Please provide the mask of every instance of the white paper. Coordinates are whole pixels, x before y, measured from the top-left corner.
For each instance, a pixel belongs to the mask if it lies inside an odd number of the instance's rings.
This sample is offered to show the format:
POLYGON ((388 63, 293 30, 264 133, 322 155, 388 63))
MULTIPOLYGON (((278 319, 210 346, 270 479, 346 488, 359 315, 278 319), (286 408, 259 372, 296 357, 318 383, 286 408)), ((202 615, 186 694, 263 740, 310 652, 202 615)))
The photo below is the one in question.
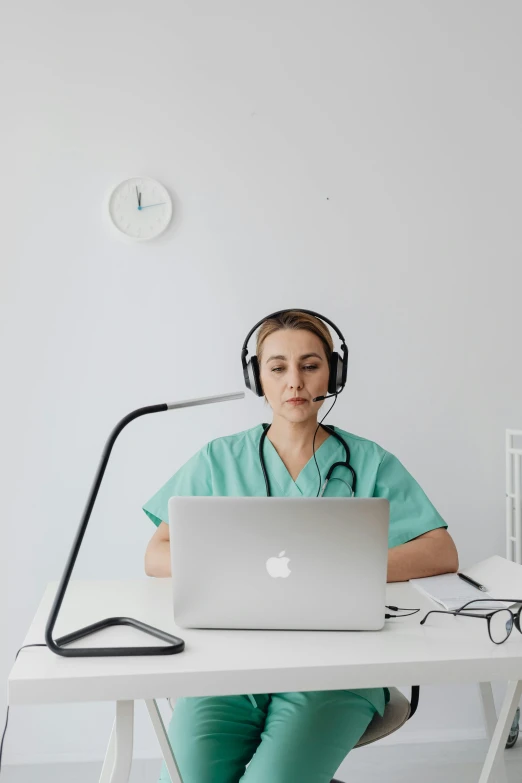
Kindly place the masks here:
POLYGON ((490 594, 495 598, 522 599, 522 565, 508 560, 498 555, 494 555, 465 569, 461 569, 462 573, 474 579, 485 586, 490 594))
MULTIPOLYGON (((410 580, 411 584, 417 589, 441 605, 446 609, 451 610, 458 609, 471 600, 492 598, 490 593, 481 591, 458 577, 457 573, 450 573, 436 576, 410 580)), ((498 601, 490 602, 484 601, 480 603, 472 604, 474 611, 491 608, 497 609, 503 606, 508 607, 510 603, 502 603, 498 601)))

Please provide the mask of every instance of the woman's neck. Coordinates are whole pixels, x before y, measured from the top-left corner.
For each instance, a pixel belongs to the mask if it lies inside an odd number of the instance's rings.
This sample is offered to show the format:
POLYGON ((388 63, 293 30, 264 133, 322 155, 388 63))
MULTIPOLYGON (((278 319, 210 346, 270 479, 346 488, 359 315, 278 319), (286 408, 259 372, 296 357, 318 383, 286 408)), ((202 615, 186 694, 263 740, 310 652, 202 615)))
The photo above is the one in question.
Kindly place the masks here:
POLYGON ((312 419, 302 422, 291 422, 279 416, 275 415, 267 435, 279 454, 284 453, 296 455, 305 455, 312 454, 312 446, 315 432, 315 451, 331 435, 321 427, 317 428, 318 426, 317 420, 312 419))

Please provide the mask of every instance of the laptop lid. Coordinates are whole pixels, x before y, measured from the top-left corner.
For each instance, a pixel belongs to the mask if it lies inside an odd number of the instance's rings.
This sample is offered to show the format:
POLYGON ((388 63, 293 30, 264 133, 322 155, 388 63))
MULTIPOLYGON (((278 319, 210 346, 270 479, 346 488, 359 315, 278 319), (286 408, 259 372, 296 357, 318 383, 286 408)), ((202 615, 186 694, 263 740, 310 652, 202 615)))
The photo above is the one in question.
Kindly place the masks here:
POLYGON ((384 624, 388 548, 389 500, 380 498, 196 497, 175 497, 169 499, 170 542, 175 623, 182 628, 203 628, 309 630, 379 630, 384 624))

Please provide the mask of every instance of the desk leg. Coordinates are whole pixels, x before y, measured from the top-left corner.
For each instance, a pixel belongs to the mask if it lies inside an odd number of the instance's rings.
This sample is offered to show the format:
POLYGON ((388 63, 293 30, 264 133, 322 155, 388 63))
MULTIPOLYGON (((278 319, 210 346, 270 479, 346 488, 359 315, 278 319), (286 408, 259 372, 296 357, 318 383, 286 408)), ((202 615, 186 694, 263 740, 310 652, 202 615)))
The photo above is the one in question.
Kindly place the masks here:
POLYGON ((171 783, 183 783, 168 737, 156 700, 146 700, 146 704, 156 735, 158 739, 164 760, 171 779, 171 783))
POLYGON ((116 716, 113 726, 109 743, 100 778, 98 783, 128 783, 132 764, 133 746, 134 711, 134 701, 118 701, 116 705, 116 716))
POLYGON ((103 765, 101 775, 99 779, 99 783, 110 783, 110 777, 114 766, 116 738, 116 720, 114 720, 113 726, 111 732, 109 743, 103 765))
MULTIPOLYGON (((478 783, 494 783, 501 780, 503 756, 506 743, 516 710, 522 694, 522 681, 512 681, 508 683, 506 694, 492 735, 490 744, 478 783)), ((480 684, 483 697, 486 692, 486 699, 492 701, 492 693, 487 695, 487 689, 483 689, 484 682, 480 684)), ((488 707, 484 709, 491 714, 491 702, 488 707)))
MULTIPOLYGON (((490 741, 492 740, 497 722, 497 714, 493 694, 491 682, 479 682, 482 704, 483 712, 487 735, 490 741)), ((507 779, 504 760, 504 753, 499 756, 495 779, 496 783, 507 783, 507 779)))

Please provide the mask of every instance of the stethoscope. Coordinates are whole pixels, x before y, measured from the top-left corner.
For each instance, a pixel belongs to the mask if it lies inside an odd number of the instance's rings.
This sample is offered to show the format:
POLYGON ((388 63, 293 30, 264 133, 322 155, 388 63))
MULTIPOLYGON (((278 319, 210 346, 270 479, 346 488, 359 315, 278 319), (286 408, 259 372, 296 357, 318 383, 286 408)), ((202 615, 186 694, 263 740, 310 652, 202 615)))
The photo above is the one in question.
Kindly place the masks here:
MULTIPOLYGON (((329 480, 333 480, 337 477, 332 477, 333 470, 337 467, 345 467, 349 469, 352 475, 353 489, 347 482, 342 479, 337 479, 343 481, 350 488, 351 496, 355 496, 356 482, 356 474, 350 463, 350 450, 347 443, 339 434, 335 432, 334 427, 321 424, 321 426, 337 439, 344 447, 346 455, 346 461, 335 462, 329 469, 325 480, 321 488, 319 497, 323 495, 329 480)), ((267 496, 270 497, 270 487, 263 455, 263 448, 264 440, 271 425, 263 423, 264 430, 260 438, 259 451, 260 460, 265 480, 267 496)), ((420 611, 419 609, 411 609, 392 606, 385 607, 397 611, 405 611, 414 614, 420 611)), ((410 615, 386 614, 384 619, 399 617, 405 617, 410 615)))
MULTIPOLYGON (((336 462, 330 466, 326 478, 321 487, 318 496, 323 497, 328 481, 337 479, 344 482, 350 490, 350 495, 354 497, 356 489, 356 475, 355 471, 350 464, 350 450, 348 445, 344 439, 335 431, 334 427, 321 424, 321 426, 339 441, 344 447, 346 456, 346 460, 336 462), (333 470, 338 467, 345 467, 351 472, 352 478, 352 487, 343 479, 337 477, 332 477, 333 470)), ((261 436, 259 446, 259 457, 265 481, 267 497, 271 497, 270 486, 263 454, 263 447, 266 436, 271 425, 263 423, 264 430, 261 436)))

